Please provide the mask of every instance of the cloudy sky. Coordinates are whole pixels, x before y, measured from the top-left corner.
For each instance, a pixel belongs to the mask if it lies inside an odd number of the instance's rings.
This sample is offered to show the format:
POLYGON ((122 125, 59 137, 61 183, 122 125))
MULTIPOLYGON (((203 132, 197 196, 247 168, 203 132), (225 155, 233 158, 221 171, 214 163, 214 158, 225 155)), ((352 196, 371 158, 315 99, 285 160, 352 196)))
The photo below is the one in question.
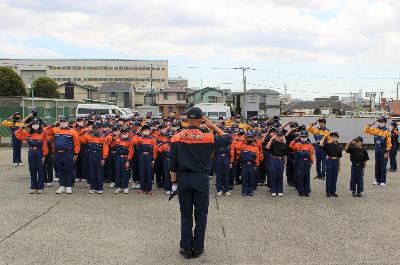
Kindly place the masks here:
POLYGON ((395 97, 396 78, 400 76, 400 1, 394 0, 240 0, 200 0, 148 0, 144 1, 112 0, 83 1, 79 0, 0 0, 0 58, 110 58, 133 59, 169 59, 169 75, 188 77, 190 86, 220 86, 238 90, 242 88, 240 70, 215 68, 249 67, 255 69, 247 72, 248 88, 270 88, 283 93, 285 83, 288 92, 298 98, 309 99, 319 96, 327 96, 339 93, 342 97, 351 92, 384 91, 384 97, 395 97))

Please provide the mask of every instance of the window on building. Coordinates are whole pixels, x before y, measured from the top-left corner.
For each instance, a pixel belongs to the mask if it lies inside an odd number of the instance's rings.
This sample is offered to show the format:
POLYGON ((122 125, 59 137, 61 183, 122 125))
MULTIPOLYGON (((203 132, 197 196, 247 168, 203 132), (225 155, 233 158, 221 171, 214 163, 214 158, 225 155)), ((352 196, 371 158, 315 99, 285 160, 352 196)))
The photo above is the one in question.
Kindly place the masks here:
POLYGON ((185 100, 185 93, 177 93, 177 100, 185 100))
POLYGON ((163 93, 164 100, 168 100, 168 93, 163 93))
POLYGON ((211 103, 217 103, 221 102, 221 98, 216 96, 209 96, 208 98, 208 102, 211 103))

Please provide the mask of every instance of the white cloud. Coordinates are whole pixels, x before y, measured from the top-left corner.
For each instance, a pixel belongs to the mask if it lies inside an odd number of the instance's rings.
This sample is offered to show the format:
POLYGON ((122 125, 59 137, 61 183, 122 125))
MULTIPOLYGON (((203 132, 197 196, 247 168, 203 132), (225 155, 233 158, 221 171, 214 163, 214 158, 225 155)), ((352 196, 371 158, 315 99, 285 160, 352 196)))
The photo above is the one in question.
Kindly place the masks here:
POLYGON ((22 57, 35 52, 48 57, 60 57, 59 52, 37 49, 29 50, 29 39, 33 37, 50 37, 85 47, 107 48, 134 57, 145 55, 166 58, 173 56, 180 56, 192 58, 204 58, 221 55, 258 60, 278 59, 299 61, 304 60, 317 60, 332 63, 398 64, 399 59, 400 39, 399 33, 400 19, 396 11, 400 9, 400 2, 391 0, 372 1, 364 0, 337 1, 303 0, 294 1, 278 0, 230 1, 226 0, 214 1, 210 0, 196 1, 170 0, 127 1, 119 0, 109 1, 101 0, 96 2, 75 0, 65 1, 41 1, 37 0, 13 1, 0 0, 0 23, 5 26, 0 29, 0 35, 12 36, 18 45, 3 41, 1 45, 7 47, 2 53, 22 57), (327 19, 320 19, 306 12, 333 12, 335 17, 327 19))

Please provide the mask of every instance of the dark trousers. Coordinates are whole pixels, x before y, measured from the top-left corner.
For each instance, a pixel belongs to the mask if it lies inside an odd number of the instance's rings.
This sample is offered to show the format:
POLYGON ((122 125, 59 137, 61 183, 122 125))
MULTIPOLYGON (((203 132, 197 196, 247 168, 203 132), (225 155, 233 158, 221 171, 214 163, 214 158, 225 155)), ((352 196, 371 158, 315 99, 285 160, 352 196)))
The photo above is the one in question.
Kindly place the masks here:
POLYGON ((297 181, 296 182, 296 187, 299 194, 307 194, 311 192, 310 175, 311 162, 309 159, 305 160, 300 158, 295 161, 295 169, 296 167, 295 173, 297 181))
POLYGON ((101 160, 103 159, 102 152, 100 151, 92 152, 94 151, 90 151, 88 152, 89 156, 89 168, 90 186, 91 190, 101 191, 103 190, 104 174, 104 168, 101 164, 101 160))
POLYGON ((286 172, 287 179, 287 183, 290 185, 295 185, 296 181, 295 176, 295 155, 294 153, 289 153, 287 157, 286 172))
POLYGON ((360 193, 364 191, 364 174, 363 165, 359 164, 354 164, 354 162, 351 166, 351 175, 350 186, 350 190, 355 192, 360 193))
POLYGON ((271 158, 271 192, 274 193, 282 193, 283 191, 283 179, 284 163, 284 159, 280 159, 272 157, 271 158))
POLYGON ((336 191, 336 187, 338 175, 339 165, 339 160, 337 159, 327 159, 326 162, 326 193, 335 193, 336 191))
POLYGON ((22 163, 21 154, 22 141, 17 139, 14 133, 12 134, 12 138, 13 156, 13 163, 22 163))
POLYGON ((170 168, 169 164, 170 162, 169 158, 164 157, 163 161, 163 186, 165 191, 171 191, 172 189, 172 184, 171 179, 170 168))
POLYGON ((272 168, 271 161, 271 155, 269 151, 266 151, 264 155, 264 163, 266 175, 267 188, 271 188, 271 166, 272 168))
POLYGON ((44 181, 45 183, 49 183, 53 182, 53 154, 51 148, 49 148, 49 152, 46 156, 45 162, 43 166, 44 177, 44 181))
POLYGON ((153 158, 152 153, 146 154, 141 153, 139 154, 138 163, 138 173, 140 181, 140 189, 145 192, 150 192, 152 189, 152 182, 154 173, 153 172, 153 168, 151 164, 153 160, 153 158))
POLYGON ((126 168, 126 162, 128 161, 127 157, 123 157, 120 155, 116 154, 115 157, 114 161, 115 167, 115 187, 117 188, 121 188, 125 189, 128 188, 129 181, 130 177, 130 167, 126 168))
POLYGON ((82 144, 81 147, 80 152, 77 158, 77 161, 75 162, 76 178, 81 179, 88 179, 89 182, 90 180, 88 177, 89 172, 88 171, 89 166, 88 157, 88 150, 86 144, 82 144))
POLYGON ((59 180, 60 186, 68 187, 72 187, 74 179, 73 170, 73 154, 72 150, 67 150, 69 151, 59 152, 55 152, 54 156, 54 160, 56 167, 57 173, 59 177, 59 180))
POLYGON ((317 176, 322 177, 324 177, 326 174, 326 165, 327 157, 326 153, 319 144, 320 143, 316 143, 315 151, 316 167, 317 176))
POLYGON ((30 188, 33 189, 43 189, 44 187, 44 178, 42 160, 43 154, 41 149, 33 150, 30 148, 28 152, 28 159, 29 169, 31 180, 31 184, 30 188))
POLYGON ((105 168, 105 172, 107 172, 108 180, 111 182, 115 182, 115 172, 116 172, 115 168, 116 162, 115 162, 117 154, 116 155, 116 151, 110 151, 109 154, 106 164, 105 168))
POLYGON ((162 152, 158 152, 157 155, 157 157, 155 161, 154 169, 156 177, 156 181, 157 187, 163 187, 163 183, 164 183, 163 179, 164 175, 163 166, 163 154, 162 152))
POLYGON ((242 168, 241 172, 242 180, 242 194, 245 195, 252 195, 253 193, 253 188, 256 181, 256 167, 254 162, 242 162, 242 168))
POLYGON ((178 172, 178 196, 180 205, 181 221, 181 236, 180 247, 188 251, 193 250, 197 251, 204 248, 205 231, 206 231, 209 197, 208 172, 202 173, 191 173, 187 172, 183 174, 178 172), (193 231, 193 216, 194 214, 195 225, 194 234, 193 231))
POLYGON ((396 146, 392 146, 392 147, 389 153, 390 164, 390 168, 393 170, 397 170, 397 163, 396 158, 398 150, 398 147, 396 146))
MULTIPOLYGON (((139 157, 138 155, 134 155, 131 166, 132 168, 131 172, 132 178, 134 182, 139 182, 140 180, 138 172, 138 165, 139 161, 138 157, 139 157)), ((136 154, 138 154, 138 150, 136 146, 135 145, 134 152, 136 154)))
POLYGON ((386 183, 386 173, 387 159, 384 159, 385 149, 384 147, 379 147, 375 146, 375 177, 377 182, 380 183, 386 183))
POLYGON ((226 192, 228 192, 229 188, 229 184, 230 170, 229 166, 230 162, 230 156, 227 154, 223 154, 225 155, 218 154, 216 157, 215 163, 216 183, 217 192, 221 191, 226 192))

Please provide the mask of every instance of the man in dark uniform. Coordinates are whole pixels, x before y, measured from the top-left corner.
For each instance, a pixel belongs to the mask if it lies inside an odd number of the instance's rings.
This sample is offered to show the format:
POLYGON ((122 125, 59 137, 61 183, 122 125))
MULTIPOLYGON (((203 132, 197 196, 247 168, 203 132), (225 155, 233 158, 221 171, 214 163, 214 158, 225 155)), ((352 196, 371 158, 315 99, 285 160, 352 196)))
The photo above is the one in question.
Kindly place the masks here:
POLYGON ((219 128, 203 115, 201 110, 196 107, 192 107, 187 112, 187 121, 189 126, 184 130, 173 136, 171 140, 171 156, 170 160, 171 180, 174 184, 173 190, 176 190, 177 185, 181 216, 181 230, 180 253, 186 258, 198 258, 204 251, 204 242, 207 219, 209 200, 209 178, 208 174, 211 168, 211 156, 213 151, 217 148, 226 147, 231 144, 231 137, 219 128), (215 134, 202 132, 199 128, 203 121, 215 134), (193 236, 193 207, 194 209, 195 227, 193 236))

